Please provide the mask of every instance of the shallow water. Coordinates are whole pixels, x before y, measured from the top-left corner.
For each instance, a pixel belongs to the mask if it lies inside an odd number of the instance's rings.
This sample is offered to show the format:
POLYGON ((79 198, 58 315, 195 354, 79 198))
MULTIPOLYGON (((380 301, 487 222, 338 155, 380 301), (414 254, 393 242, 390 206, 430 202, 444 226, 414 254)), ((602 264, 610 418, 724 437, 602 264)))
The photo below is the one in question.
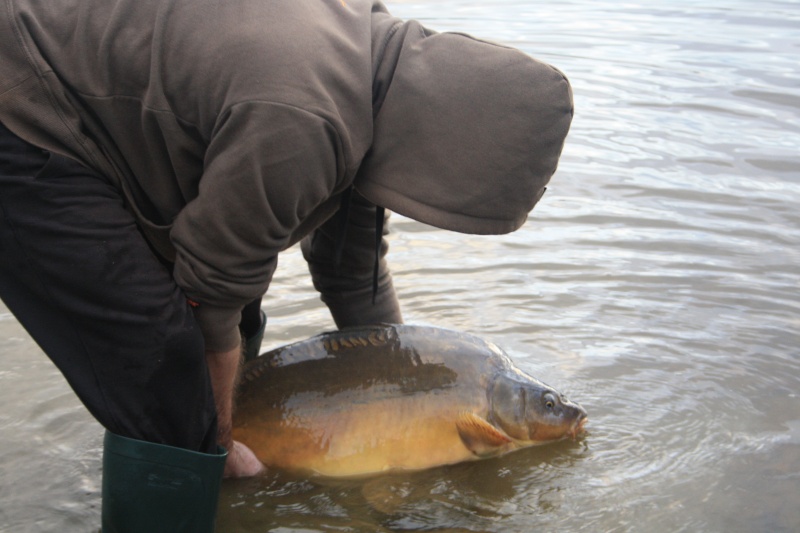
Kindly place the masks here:
MULTIPOLYGON (((800 66, 800 2, 742 1, 692 2, 681 0, 659 5, 607 2, 421 1, 388 3, 395 15, 420 19, 435 29, 464 31, 516 46, 561 68, 572 81, 577 111, 559 171, 543 200, 521 231, 500 238, 455 235, 395 216, 390 257, 407 322, 444 326, 483 335, 506 349, 521 367, 581 402, 591 415, 585 439, 516 452, 501 458, 416 473, 337 482, 298 478, 278 473, 257 479, 224 484, 218 530, 227 532, 402 531, 800 531, 800 215, 800 66)), ((98 525, 101 429, 83 410, 60 376, 7 312, 0 317, 0 531, 94 531, 98 525)), ((270 318, 266 348, 301 339, 333 326, 310 284, 297 250, 285 255, 266 305, 270 318)))

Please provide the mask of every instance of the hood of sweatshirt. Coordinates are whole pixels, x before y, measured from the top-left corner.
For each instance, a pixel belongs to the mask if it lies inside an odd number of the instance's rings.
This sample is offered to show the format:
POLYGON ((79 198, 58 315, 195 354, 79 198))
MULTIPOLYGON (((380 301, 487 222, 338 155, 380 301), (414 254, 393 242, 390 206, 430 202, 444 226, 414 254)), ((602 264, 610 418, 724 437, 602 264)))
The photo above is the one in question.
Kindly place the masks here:
POLYGON ((357 173, 354 185, 368 200, 403 215, 440 228, 471 234, 503 234, 519 229, 544 192, 546 186, 555 171, 573 115, 572 93, 568 80, 560 71, 519 51, 462 34, 433 32, 415 21, 402 22, 373 15, 375 28, 387 25, 384 50, 375 50, 381 58, 374 77, 374 127, 372 144, 357 173))

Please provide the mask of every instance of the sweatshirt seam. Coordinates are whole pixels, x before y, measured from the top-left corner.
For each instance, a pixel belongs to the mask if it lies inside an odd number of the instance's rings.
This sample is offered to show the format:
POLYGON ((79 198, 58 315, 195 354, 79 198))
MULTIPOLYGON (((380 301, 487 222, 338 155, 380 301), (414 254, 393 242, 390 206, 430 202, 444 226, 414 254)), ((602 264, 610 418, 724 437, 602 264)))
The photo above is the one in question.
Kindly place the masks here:
MULTIPOLYGON (((294 104, 272 100, 260 99, 250 99, 230 104, 220 110, 207 142, 216 135, 222 122, 222 118, 230 115, 234 108, 245 105, 256 104, 271 106, 284 107, 322 120, 336 132, 337 147, 344 154, 341 133, 334 123, 320 113, 294 104)), ((104 100, 123 99, 132 100, 141 104, 142 109, 154 113, 170 115, 182 124, 196 129, 202 133, 201 129, 196 122, 186 119, 170 108, 164 109, 147 105, 141 97, 123 94, 101 95, 95 95, 74 89, 75 94, 88 99, 104 100)), ((346 162, 348 169, 351 165, 346 162)))
MULTIPOLYGON (((230 104, 222 109, 217 115, 217 120, 210 133, 212 137, 216 134, 220 125, 220 119, 229 115, 235 107, 251 104, 261 104, 271 106, 276 106, 289 108, 320 119, 324 121, 336 131, 337 139, 341 144, 341 136, 338 128, 328 119, 318 112, 313 111, 300 106, 284 102, 263 99, 250 99, 230 104)), ((167 114, 174 117, 184 125, 191 126, 199 130, 198 124, 193 121, 186 119, 170 108, 164 109, 147 105, 141 97, 123 94, 101 95, 96 95, 77 90, 74 90, 76 94, 84 98, 101 100, 106 99, 122 99, 133 100, 139 102, 143 110, 161 114, 167 114)))
POLYGON ((12 0, 6 0, 6 10, 10 26, 13 30, 15 39, 22 50, 25 56, 26 61, 33 70, 36 77, 40 79, 43 77, 44 73, 39 68, 30 50, 26 43, 23 35, 18 26, 18 22, 12 6, 12 0))
POLYGON ((376 56, 381 58, 381 62, 389 42, 397 32, 404 23, 401 21, 397 21, 387 32, 380 44, 378 48, 376 56))
POLYGON ((172 116, 184 125, 190 126, 199 129, 196 123, 192 121, 183 118, 171 109, 162 109, 146 105, 143 99, 138 96, 123 94, 99 95, 92 94, 75 89, 72 90, 75 94, 87 99, 102 100, 112 100, 117 99, 132 100, 140 103, 143 110, 161 114, 167 114, 172 116))
MULTIPOLYGON (((252 104, 261 104, 271 106, 285 107, 320 119, 330 125, 336 133, 337 140, 341 137, 338 128, 328 119, 318 112, 310 110, 294 104, 279 101, 262 99, 250 99, 233 103, 221 109, 218 115, 219 118, 230 114, 234 108, 241 106, 252 104)), ((216 133, 218 125, 216 123, 211 135, 216 133)))
POLYGON ((20 87, 24 85, 29 81, 33 79, 38 80, 39 76, 35 73, 24 78, 17 83, 0 93, 0 97, 4 96, 16 90, 20 87))
POLYGON ((307 109, 294 104, 279 101, 255 99, 251 99, 234 103, 227 106, 221 110, 217 117, 217 122, 211 132, 211 138, 215 136, 221 123, 221 117, 229 116, 236 107, 245 105, 256 104, 286 108, 312 117, 321 120, 330 127, 336 136, 336 147, 337 153, 343 155, 345 171, 342 175, 347 175, 347 170, 353 167, 344 148, 342 140, 342 135, 337 126, 330 120, 318 112, 307 109))
POLYGON ((71 128, 64 115, 64 111, 58 103, 58 99, 54 95, 51 90, 48 83, 45 82, 45 77, 49 74, 57 76, 52 68, 41 69, 36 60, 34 55, 27 44, 22 31, 19 27, 19 22, 14 12, 13 5, 13 0, 6 0, 6 13, 18 47, 20 48, 24 55, 27 63, 34 73, 25 80, 25 81, 35 78, 37 84, 46 96, 48 102, 50 106, 54 111, 60 122, 73 139, 81 149, 83 154, 87 156, 95 168, 100 168, 93 152, 82 139, 80 135, 71 128))

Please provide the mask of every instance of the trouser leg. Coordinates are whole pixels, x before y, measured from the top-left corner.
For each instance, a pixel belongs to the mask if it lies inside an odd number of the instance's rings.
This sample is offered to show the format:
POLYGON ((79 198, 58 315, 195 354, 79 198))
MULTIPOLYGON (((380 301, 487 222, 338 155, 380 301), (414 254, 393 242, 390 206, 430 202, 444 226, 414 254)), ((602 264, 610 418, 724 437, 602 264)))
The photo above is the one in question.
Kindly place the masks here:
POLYGON ((385 256, 388 250, 388 242, 383 236, 379 252, 378 289, 373 296, 373 269, 375 265, 376 206, 354 191, 346 217, 346 235, 342 236, 341 213, 330 219, 301 241, 301 249, 310 271, 315 288, 320 292, 322 301, 327 305, 338 328, 344 328, 379 323, 403 323, 402 315, 385 256), (341 260, 336 259, 341 251, 341 260))
POLYGON ((0 297, 60 370, 86 407, 104 427, 120 436, 216 454, 216 418, 212 390, 205 361, 202 336, 183 295, 164 266, 155 257, 127 211, 117 190, 103 177, 67 158, 45 153, 15 137, 0 125, 0 297))
POLYGON ((250 361, 256 358, 260 355, 260 350, 264 335, 267 319, 266 315, 261 309, 261 298, 250 303, 243 308, 241 315, 240 330, 242 334, 244 343, 244 358, 245 362, 250 361))

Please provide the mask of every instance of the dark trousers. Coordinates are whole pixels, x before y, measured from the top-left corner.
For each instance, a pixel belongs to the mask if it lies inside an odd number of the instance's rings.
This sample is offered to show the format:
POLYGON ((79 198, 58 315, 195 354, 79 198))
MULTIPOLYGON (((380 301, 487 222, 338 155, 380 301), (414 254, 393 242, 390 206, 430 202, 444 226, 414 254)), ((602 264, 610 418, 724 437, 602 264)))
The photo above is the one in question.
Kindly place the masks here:
POLYGON ((151 250, 124 205, 120 193, 104 177, 70 159, 44 151, 21 140, 0 124, 0 298, 65 376, 79 398, 101 424, 117 435, 216 454, 216 412, 205 358, 203 338, 184 295, 174 282, 168 265, 161 262, 151 250))

